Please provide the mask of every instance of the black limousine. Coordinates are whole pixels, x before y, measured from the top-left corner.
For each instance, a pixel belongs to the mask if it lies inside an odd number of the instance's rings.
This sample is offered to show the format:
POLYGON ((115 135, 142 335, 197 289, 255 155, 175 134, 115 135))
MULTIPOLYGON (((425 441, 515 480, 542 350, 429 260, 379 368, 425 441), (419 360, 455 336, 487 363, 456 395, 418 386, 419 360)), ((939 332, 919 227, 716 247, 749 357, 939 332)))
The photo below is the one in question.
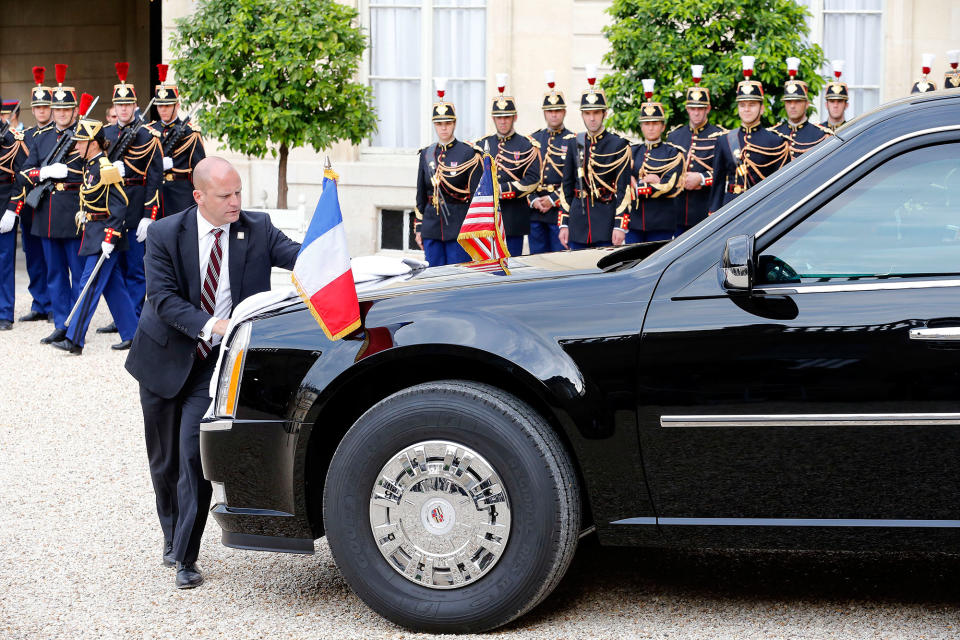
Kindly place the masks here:
POLYGON ((201 426, 203 472, 214 485, 214 513, 228 547, 311 554, 315 540, 325 534, 339 569, 356 594, 381 615, 413 630, 462 633, 495 628, 527 612, 550 594, 567 569, 581 536, 594 531, 601 544, 812 549, 960 550, 960 93, 942 91, 905 97, 850 122, 826 141, 673 242, 510 258, 508 273, 484 273, 460 266, 427 269, 362 295, 362 329, 345 339, 330 343, 304 305, 295 300, 243 321, 229 336, 211 417, 201 426))

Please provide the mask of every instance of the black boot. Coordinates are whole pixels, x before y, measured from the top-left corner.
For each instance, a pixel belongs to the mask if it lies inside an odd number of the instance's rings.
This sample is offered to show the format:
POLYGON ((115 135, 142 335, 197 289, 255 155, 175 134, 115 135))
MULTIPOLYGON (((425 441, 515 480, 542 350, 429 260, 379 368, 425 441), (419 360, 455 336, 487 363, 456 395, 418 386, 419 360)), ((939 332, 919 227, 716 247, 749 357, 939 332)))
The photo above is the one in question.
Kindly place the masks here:
POLYGON ((162 564, 168 567, 172 567, 176 566, 176 560, 173 551, 173 544, 172 540, 164 540, 164 549, 162 557, 162 564))
POLYGON ((13 326, 13 322, 5 320, 0 320, 0 331, 5 331, 12 330, 13 326))
POLYGON ((41 343, 48 344, 64 340, 66 337, 66 329, 55 329, 51 334, 44 338, 40 340, 41 343))
POLYGON ((110 346, 112 350, 129 350, 132 344, 132 340, 124 340, 119 343, 110 346))
POLYGON ((111 322, 110 324, 96 329, 96 333, 100 334, 113 333, 117 333, 118 331, 115 323, 111 322))
POLYGON ((65 338, 62 340, 51 343, 53 347, 63 350, 76 355, 82 355, 83 347, 74 343, 69 338, 65 338))
POLYGON ((26 314, 21 316, 18 320, 22 322, 39 321, 46 320, 48 314, 34 310, 32 310, 26 314))

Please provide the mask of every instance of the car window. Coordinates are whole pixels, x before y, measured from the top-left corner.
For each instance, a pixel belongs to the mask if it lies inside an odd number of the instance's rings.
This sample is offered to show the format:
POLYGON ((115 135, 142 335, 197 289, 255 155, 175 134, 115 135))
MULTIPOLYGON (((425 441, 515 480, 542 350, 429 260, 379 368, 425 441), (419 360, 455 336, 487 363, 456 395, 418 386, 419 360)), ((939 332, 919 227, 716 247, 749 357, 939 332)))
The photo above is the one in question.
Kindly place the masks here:
POLYGON ((758 261, 758 281, 762 283, 802 282, 806 279, 837 279, 886 276, 942 275, 960 273, 960 144, 952 143, 916 149, 893 158, 871 171, 810 215, 763 250, 758 261))

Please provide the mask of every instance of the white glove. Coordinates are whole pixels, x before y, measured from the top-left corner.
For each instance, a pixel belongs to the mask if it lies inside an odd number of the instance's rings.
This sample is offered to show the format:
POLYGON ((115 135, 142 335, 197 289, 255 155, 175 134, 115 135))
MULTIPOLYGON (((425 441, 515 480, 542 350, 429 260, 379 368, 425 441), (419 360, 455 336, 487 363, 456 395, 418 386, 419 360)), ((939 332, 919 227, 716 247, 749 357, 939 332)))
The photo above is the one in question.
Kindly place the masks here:
POLYGON ((163 171, 170 171, 173 167, 173 159, 170 157, 163 157, 162 161, 163 163, 163 171))
POLYGON ((114 249, 114 245, 105 241, 101 243, 101 250, 104 255, 108 258, 114 249))
POLYGON ((136 237, 137 241, 141 243, 145 242, 147 235, 147 230, 150 224, 154 221, 148 218, 143 218, 139 221, 136 233, 136 237))
POLYGON ((47 178, 60 179, 66 178, 68 174, 68 169, 66 164, 60 163, 55 163, 40 168, 39 173, 40 182, 46 180, 47 178))
POLYGON ((17 218, 17 214, 14 211, 7 210, 0 219, 0 234, 4 234, 11 231, 17 218))
POLYGON ((125 165, 123 161, 119 160, 112 163, 119 173, 121 178, 125 178, 125 165))

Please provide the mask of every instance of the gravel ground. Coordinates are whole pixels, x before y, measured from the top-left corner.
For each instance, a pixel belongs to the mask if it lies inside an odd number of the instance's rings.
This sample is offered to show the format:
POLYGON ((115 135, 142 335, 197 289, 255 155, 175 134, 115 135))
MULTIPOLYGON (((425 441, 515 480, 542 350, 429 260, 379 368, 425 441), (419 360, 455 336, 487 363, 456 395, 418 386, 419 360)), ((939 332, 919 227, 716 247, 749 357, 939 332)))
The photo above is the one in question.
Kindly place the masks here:
MULTIPOLYGON (((178 592, 173 586, 174 572, 160 565, 161 537, 154 510, 136 386, 121 366, 125 355, 108 349, 117 337, 91 334, 83 356, 77 358, 37 342, 53 328, 47 323, 16 323, 13 331, 0 334, 0 508, 4 517, 0 521, 0 638, 414 638, 427 636, 409 633, 378 617, 353 595, 335 568, 326 543, 318 540, 313 557, 238 551, 220 546, 218 526, 210 518, 199 559, 207 581, 198 589, 178 592)), ((587 539, 559 590, 530 614, 491 636, 521 638, 957 638, 960 625, 960 556, 820 553, 710 552, 604 549, 587 539)), ((28 310, 22 263, 17 275, 17 317, 28 310)), ((91 328, 110 321, 102 303, 91 328)))

